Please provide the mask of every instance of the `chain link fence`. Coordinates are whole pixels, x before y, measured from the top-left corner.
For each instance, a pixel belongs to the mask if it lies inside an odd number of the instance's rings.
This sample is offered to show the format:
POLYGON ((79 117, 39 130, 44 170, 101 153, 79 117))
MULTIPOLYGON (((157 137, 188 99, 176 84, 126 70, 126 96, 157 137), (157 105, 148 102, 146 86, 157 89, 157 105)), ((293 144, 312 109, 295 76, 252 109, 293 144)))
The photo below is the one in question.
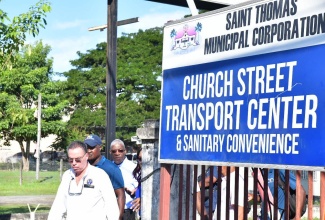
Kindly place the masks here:
MULTIPOLYGON (((54 160, 50 160, 52 161, 42 162, 40 164, 40 171, 59 171, 60 169, 60 161, 54 160)), ((19 170, 21 165, 20 162, 4 162, 0 163, 0 170, 19 170)), ((36 161, 30 161, 29 164, 29 170, 32 171, 36 171, 36 161)), ((66 161, 63 161, 62 159, 62 170, 64 171, 70 168, 70 164, 66 161)))

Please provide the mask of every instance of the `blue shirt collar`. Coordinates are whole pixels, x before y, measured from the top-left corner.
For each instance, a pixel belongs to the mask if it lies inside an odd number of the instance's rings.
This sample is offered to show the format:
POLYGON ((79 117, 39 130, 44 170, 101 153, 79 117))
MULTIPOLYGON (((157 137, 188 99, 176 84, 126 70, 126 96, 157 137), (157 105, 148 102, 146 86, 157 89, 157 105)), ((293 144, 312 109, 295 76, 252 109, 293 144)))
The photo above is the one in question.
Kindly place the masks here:
POLYGON ((104 164, 105 160, 106 160, 105 156, 102 155, 100 161, 98 161, 98 162, 95 166, 97 167, 104 164))

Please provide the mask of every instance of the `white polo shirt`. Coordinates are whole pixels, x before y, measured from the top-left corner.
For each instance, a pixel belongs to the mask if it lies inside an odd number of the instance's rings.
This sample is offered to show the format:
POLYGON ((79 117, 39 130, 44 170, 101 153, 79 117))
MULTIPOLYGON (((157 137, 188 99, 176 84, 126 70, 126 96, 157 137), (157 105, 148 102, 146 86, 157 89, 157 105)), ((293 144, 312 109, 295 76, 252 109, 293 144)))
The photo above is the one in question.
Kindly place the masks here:
MULTIPOLYGON (((124 182, 124 186, 130 190, 133 190, 137 188, 138 186, 138 181, 134 178, 133 173, 134 168, 135 170, 136 164, 130 161, 125 157, 125 158, 121 164, 117 164, 117 165, 120 169, 121 170, 124 182)), ((131 206, 131 201, 133 200, 129 194, 125 192, 126 199, 125 202, 125 209, 129 209, 131 206)))
POLYGON ((67 214, 66 220, 87 220, 91 219, 102 220, 110 219, 115 220, 119 219, 119 210, 115 193, 108 175, 103 170, 88 164, 86 172, 82 180, 77 184, 75 178, 75 172, 71 169, 66 171, 63 175, 62 180, 51 208, 48 218, 48 220, 60 220, 66 211, 67 214))
MULTIPOLYGON (((231 172, 229 178, 225 177, 222 177, 221 190, 221 201, 220 214, 221 214, 220 218, 221 220, 225 220, 226 218, 226 201, 228 195, 230 198, 229 201, 229 219, 232 220, 237 220, 234 216, 235 195, 235 172, 231 172), (230 181, 230 195, 226 194, 227 181, 230 181)), ((239 184, 238 191, 238 206, 244 206, 244 181, 243 177, 239 174, 239 181, 238 186, 239 184)), ((215 210, 213 217, 213 220, 217 220, 217 207, 216 205, 215 210)))

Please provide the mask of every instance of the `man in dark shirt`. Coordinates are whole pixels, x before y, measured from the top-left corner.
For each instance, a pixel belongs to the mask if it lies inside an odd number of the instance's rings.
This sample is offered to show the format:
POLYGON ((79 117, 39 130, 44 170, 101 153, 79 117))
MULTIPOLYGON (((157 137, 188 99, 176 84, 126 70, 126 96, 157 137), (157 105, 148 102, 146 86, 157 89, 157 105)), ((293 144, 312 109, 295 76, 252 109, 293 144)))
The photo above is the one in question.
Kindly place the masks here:
POLYGON ((99 136, 92 134, 87 137, 84 141, 84 142, 87 146, 88 152, 88 160, 90 164, 100 168, 104 170, 109 176, 113 186, 116 195, 119 208, 120 212, 120 216, 119 219, 122 220, 123 218, 124 211, 125 201, 124 182, 122 174, 119 168, 119 167, 109 160, 104 156, 101 155, 101 148, 102 142, 99 136))

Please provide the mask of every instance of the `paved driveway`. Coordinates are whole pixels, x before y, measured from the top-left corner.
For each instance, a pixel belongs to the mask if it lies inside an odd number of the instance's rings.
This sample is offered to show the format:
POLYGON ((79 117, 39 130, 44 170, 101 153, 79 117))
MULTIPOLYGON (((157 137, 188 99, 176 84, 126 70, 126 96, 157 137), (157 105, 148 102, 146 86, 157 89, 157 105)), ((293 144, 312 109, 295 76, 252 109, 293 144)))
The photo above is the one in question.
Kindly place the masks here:
POLYGON ((0 205, 7 204, 28 204, 33 205, 33 206, 38 204, 42 205, 46 205, 51 206, 54 200, 55 196, 56 195, 37 195, 33 196, 0 196, 0 205))

